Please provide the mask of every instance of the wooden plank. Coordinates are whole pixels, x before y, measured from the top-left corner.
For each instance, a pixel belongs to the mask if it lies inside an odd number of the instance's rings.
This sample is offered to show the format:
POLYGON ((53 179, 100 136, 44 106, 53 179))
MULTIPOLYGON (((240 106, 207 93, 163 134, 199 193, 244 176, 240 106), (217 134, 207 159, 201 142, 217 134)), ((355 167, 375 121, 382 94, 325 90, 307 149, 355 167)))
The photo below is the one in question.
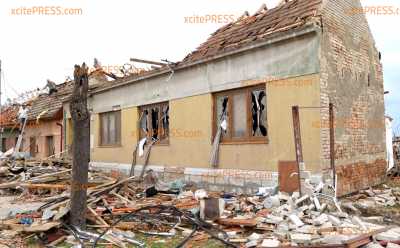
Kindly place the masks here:
POLYGON ((94 217, 98 220, 99 224, 104 225, 108 227, 109 227, 109 224, 96 213, 91 207, 87 206, 88 210, 94 215, 94 217))
POLYGON ((218 218, 218 223, 222 225, 231 226, 240 226, 251 227, 255 227, 257 224, 257 220, 255 219, 238 219, 224 218, 220 218, 219 220, 218 218))
MULTIPOLYGON (((298 176, 300 173, 301 169, 301 165, 304 161, 303 156, 303 152, 301 136, 300 117, 299 110, 299 106, 293 106, 292 109, 293 126, 294 134, 295 150, 296 154, 297 170, 298 176)), ((298 184, 298 190, 301 196, 301 183, 299 179, 298 184)))

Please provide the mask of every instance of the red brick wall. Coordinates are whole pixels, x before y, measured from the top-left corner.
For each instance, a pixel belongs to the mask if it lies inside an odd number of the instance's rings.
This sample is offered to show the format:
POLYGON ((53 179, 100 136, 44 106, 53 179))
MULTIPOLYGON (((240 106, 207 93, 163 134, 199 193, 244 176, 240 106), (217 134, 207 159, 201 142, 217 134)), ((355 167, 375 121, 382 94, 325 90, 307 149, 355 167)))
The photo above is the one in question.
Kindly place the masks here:
POLYGON ((337 195, 342 196, 354 192, 354 189, 361 189, 380 184, 385 179, 386 171, 386 160, 377 160, 372 163, 368 163, 360 162, 352 164, 344 165, 337 167, 337 181, 338 185, 337 190, 337 195))
MULTIPOLYGON (((382 174, 386 165, 386 156, 383 81, 382 67, 376 47, 366 18, 364 14, 348 15, 350 9, 362 7, 359 0, 324 0, 321 12, 322 16, 321 73, 321 106, 326 107, 321 110, 321 121, 328 123, 329 117, 327 108, 330 101, 335 105, 335 154, 337 169, 341 173, 339 183, 340 194, 347 194, 366 187, 371 186, 383 181, 382 174)), ((321 159, 323 168, 328 170, 330 154, 329 145, 329 130, 326 126, 321 131, 321 159)))

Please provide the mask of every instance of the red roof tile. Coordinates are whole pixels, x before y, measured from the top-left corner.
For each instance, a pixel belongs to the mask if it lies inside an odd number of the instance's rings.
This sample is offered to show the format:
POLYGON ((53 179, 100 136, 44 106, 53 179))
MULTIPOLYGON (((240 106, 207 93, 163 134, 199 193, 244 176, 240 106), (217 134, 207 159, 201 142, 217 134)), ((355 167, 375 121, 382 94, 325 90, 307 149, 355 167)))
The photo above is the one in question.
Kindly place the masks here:
POLYGON ((17 122, 17 116, 19 108, 18 106, 9 106, 2 109, 0 117, 0 125, 3 127, 10 126, 14 126, 17 122))
POLYGON ((280 32, 299 27, 305 24, 309 19, 318 15, 318 11, 323 0, 293 0, 269 10, 263 10, 251 16, 240 18, 236 21, 226 25, 214 32, 208 40, 202 44, 194 51, 185 57, 182 62, 191 62, 238 49, 252 44, 256 42, 268 39, 269 35, 280 32))

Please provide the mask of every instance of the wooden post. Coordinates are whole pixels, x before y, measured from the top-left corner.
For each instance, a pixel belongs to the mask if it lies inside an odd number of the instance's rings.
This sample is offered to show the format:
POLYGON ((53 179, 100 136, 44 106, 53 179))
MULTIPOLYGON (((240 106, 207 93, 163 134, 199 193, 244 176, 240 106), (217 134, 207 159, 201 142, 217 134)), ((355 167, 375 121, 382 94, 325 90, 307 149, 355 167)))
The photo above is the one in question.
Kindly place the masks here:
POLYGON ((84 229, 86 228, 86 219, 85 217, 87 209, 87 198, 88 168, 90 156, 90 115, 87 108, 88 78, 88 67, 83 63, 81 67, 79 65, 75 65, 74 76, 74 83, 72 95, 70 103, 70 111, 72 119, 73 133, 73 145, 72 149, 73 153, 73 157, 71 189, 71 204, 70 219, 71 225, 84 229))
POLYGON ((301 136, 300 121, 299 110, 299 106, 293 106, 292 109, 293 124, 294 132, 295 149, 296 155, 296 159, 298 172, 299 180, 299 192, 301 196, 301 163, 302 165, 304 161, 303 158, 302 145, 301 136))

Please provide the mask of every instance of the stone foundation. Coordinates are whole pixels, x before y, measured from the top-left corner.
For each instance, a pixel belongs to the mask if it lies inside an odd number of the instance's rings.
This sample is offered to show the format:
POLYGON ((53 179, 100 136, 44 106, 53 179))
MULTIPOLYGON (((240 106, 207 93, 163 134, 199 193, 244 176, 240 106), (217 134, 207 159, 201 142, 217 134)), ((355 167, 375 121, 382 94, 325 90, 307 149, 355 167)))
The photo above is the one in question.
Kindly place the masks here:
MULTIPOLYGON (((194 168, 154 166, 149 165, 148 168, 153 170, 161 180, 169 183, 178 180, 182 180, 186 183, 193 183, 197 188, 201 188, 212 191, 222 191, 236 193, 240 193, 253 194, 258 191, 258 187, 273 187, 278 185, 278 172, 268 171, 253 171, 247 170, 225 169, 194 168)), ((91 162, 91 168, 110 172, 114 171, 118 171, 124 174, 128 175, 130 171, 131 165, 127 164, 94 162, 91 162)), ((318 173, 310 177, 311 181, 318 184, 322 177, 318 173)), ((135 166, 135 175, 140 175, 143 167, 140 165, 135 166)))

